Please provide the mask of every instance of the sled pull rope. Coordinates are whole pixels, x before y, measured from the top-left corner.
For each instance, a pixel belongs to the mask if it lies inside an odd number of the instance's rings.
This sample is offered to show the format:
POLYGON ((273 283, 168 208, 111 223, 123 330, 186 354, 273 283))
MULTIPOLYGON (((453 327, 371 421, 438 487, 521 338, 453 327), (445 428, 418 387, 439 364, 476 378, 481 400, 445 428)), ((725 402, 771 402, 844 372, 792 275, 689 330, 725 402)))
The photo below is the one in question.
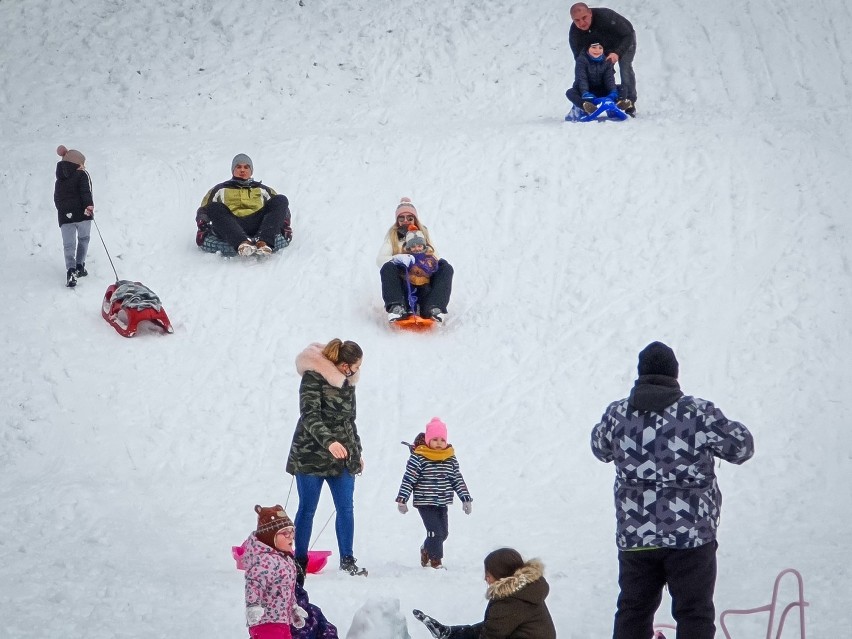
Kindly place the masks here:
POLYGON ((94 223, 99 236, 104 247, 106 253, 115 275, 116 283, 120 282, 113 262, 97 223, 96 219, 93 216, 92 220, 94 223))
POLYGON ((328 525, 331 519, 336 513, 336 509, 334 509, 330 515, 320 531, 315 537, 313 543, 310 543, 309 550, 313 549, 313 547, 316 543, 323 532, 328 525))

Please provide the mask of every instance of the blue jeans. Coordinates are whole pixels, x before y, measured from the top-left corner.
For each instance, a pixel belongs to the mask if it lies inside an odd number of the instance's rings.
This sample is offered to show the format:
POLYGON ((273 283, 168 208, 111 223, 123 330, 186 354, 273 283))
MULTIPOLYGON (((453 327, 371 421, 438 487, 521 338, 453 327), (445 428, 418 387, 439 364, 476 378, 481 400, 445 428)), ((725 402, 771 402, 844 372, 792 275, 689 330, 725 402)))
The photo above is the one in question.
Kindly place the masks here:
POLYGON ((341 475, 325 477, 305 474, 295 474, 299 500, 299 504, 294 523, 296 531, 295 554, 297 558, 307 557, 310 538, 312 533, 313 521, 321 493, 323 482, 328 483, 336 511, 335 527, 340 557, 353 556, 354 520, 354 512, 353 499, 355 478, 347 469, 341 475))

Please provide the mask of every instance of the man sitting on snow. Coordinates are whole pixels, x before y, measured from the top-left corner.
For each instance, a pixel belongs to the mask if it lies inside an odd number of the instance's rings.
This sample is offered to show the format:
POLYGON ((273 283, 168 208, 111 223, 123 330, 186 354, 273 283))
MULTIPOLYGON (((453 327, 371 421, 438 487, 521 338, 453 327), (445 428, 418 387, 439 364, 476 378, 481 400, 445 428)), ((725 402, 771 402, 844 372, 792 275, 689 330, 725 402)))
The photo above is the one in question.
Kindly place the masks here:
POLYGON ((280 233, 289 241, 291 237, 289 202, 286 196, 277 193, 269 187, 252 179, 253 165, 251 158, 241 152, 232 159, 232 179, 214 186, 205 196, 197 212, 196 221, 201 224, 209 221, 216 236, 229 244, 242 256, 271 254, 275 246, 275 238, 280 233))

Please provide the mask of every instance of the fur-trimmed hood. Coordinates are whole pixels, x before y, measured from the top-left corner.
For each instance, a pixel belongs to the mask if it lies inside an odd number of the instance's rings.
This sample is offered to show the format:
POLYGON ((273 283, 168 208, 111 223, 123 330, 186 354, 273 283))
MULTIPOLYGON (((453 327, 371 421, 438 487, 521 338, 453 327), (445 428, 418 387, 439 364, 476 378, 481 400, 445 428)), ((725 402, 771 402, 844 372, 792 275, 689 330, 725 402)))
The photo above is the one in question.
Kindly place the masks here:
POLYGON ((351 377, 347 377, 341 372, 337 368, 333 363, 322 354, 325 345, 318 343, 312 343, 299 354, 296 359, 296 368, 299 375, 302 376, 308 371, 313 371, 319 374, 331 385, 337 388, 342 388, 345 382, 354 387, 358 382, 360 375, 360 371, 355 372, 351 377))
POLYGON ((527 562, 512 575, 498 580, 488 586, 485 597, 489 600, 503 599, 512 596, 533 603, 542 603, 549 592, 549 586, 543 577, 544 565, 539 559, 532 559, 527 562))

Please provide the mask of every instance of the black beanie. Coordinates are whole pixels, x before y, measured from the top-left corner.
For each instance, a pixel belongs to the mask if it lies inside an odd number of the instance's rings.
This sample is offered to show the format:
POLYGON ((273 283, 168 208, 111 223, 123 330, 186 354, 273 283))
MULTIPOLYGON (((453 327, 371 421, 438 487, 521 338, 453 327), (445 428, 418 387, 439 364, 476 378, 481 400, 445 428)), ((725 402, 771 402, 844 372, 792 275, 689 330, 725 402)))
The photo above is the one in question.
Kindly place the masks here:
POLYGON ((638 363, 638 372, 640 376, 645 375, 662 375, 677 378, 679 370, 678 362, 672 349, 668 346, 661 342, 655 341, 646 346, 639 354, 638 363))

